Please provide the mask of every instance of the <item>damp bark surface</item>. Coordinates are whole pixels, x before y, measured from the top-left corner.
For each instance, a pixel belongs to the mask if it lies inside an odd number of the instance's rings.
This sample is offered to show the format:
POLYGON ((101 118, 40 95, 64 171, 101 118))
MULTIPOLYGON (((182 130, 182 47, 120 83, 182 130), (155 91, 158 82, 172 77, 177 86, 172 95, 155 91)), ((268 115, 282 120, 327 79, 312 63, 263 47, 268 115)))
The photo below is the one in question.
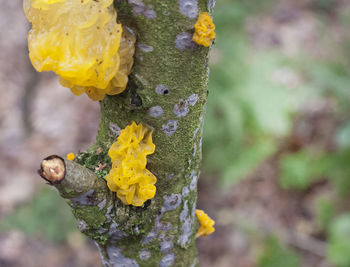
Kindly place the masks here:
POLYGON ((200 12, 212 12, 213 1, 203 0, 194 1, 188 0, 167 1, 161 0, 131 0, 127 1, 115 1, 114 5, 118 14, 118 21, 132 30, 137 37, 134 67, 130 75, 127 88, 121 95, 107 96, 100 103, 100 122, 95 144, 86 152, 79 154, 74 162, 65 161, 66 173, 62 182, 52 183, 71 207, 80 230, 95 241, 98 248, 103 266, 198 266, 195 236, 199 226, 195 213, 197 198, 197 184, 201 159, 202 132, 208 89, 208 48, 199 46, 192 41, 193 27, 200 12), (121 129, 133 122, 145 124, 153 129, 153 141, 156 146, 155 153, 147 157, 148 161, 147 167, 157 178, 157 191, 154 198, 145 202, 142 207, 125 206, 108 188, 103 178, 111 166, 107 153, 111 144, 116 141, 121 129))

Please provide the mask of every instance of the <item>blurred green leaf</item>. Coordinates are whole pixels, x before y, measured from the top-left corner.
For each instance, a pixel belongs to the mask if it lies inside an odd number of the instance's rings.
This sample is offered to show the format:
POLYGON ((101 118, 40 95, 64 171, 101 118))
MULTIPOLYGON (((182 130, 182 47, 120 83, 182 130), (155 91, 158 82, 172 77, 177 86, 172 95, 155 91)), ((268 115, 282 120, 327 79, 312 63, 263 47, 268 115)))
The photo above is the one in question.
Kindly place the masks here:
POLYGON ((313 0, 312 3, 314 5, 319 8, 324 9, 326 10, 331 8, 334 4, 335 6, 336 1, 334 0, 313 0))
POLYGON ((329 233, 329 239, 327 252, 327 256, 329 260, 333 264, 338 267, 346 267, 350 266, 350 241, 349 243, 350 237, 350 213, 346 213, 341 215, 333 220, 330 226, 329 233))
POLYGON ((251 172, 260 164, 261 164, 263 160, 272 154, 276 151, 276 143, 268 139, 266 139, 261 142, 253 145, 253 146, 245 148, 242 153, 235 162, 225 169, 223 173, 222 181, 223 185, 230 185, 237 182, 243 178, 251 172))
POLYGON ((280 179, 279 181, 282 188, 288 189, 290 188, 302 190, 307 188, 314 180, 323 176, 326 175, 329 165, 329 160, 327 156, 323 154, 312 153, 306 150, 301 151, 293 154, 288 154, 281 157, 280 164, 280 179))
POLYGON ((258 259, 258 266, 261 267, 300 267, 300 262, 299 258, 297 254, 283 246, 278 240, 277 238, 273 237, 269 237, 265 243, 265 247, 258 259))
POLYGON ((39 236, 43 235, 50 240, 57 242, 61 242, 65 241, 69 233, 74 231, 78 231, 72 214, 69 207, 62 198, 58 195, 57 191, 50 190, 45 187, 45 188, 38 192, 30 202, 20 207, 12 214, 5 218, 0 224, 0 231, 5 231, 11 229, 18 229, 29 235, 34 235, 39 236))
MULTIPOLYGON (((338 105, 339 110, 342 112, 349 112, 350 90, 349 91, 350 77, 350 70, 348 62, 342 62, 342 58, 336 61, 328 60, 311 60, 307 58, 304 58, 300 60, 299 68, 305 72, 306 76, 308 76, 308 83, 317 90, 324 96, 331 96, 335 98, 338 105)), ((344 59, 344 51, 341 55, 344 59)), ((342 50, 340 47, 338 50, 342 50)))
POLYGON ((280 84, 272 78, 279 69, 284 67, 284 63, 282 55, 273 53, 259 53, 254 55, 254 59, 251 60, 249 71, 247 74, 247 78, 239 93, 242 99, 252 114, 252 118, 255 122, 257 127, 261 129, 264 132, 276 136, 283 136, 289 133, 291 125, 291 119, 290 114, 294 111, 292 104, 295 94, 294 92, 289 90, 286 86, 280 84))
POLYGON ((331 181, 337 190, 339 194, 343 196, 347 196, 350 192, 350 148, 346 149, 343 149, 336 152, 331 155, 331 162, 330 167, 328 172, 330 181, 331 181))
POLYGON ((214 21, 216 25, 216 31, 225 30, 231 26, 240 27, 244 27, 244 22, 246 18, 254 14, 262 12, 273 5, 277 0, 263 0, 265 1, 257 0, 244 1, 236 0, 219 0, 216 5, 214 15, 214 21))
POLYGON ((323 230, 327 231, 329 225, 333 218, 335 214, 335 208, 331 200, 327 199, 319 199, 316 206, 316 220, 318 227, 319 227, 323 230))
POLYGON ((336 139, 337 145, 341 148, 350 148, 350 120, 343 125, 343 126, 339 128, 337 132, 336 139))

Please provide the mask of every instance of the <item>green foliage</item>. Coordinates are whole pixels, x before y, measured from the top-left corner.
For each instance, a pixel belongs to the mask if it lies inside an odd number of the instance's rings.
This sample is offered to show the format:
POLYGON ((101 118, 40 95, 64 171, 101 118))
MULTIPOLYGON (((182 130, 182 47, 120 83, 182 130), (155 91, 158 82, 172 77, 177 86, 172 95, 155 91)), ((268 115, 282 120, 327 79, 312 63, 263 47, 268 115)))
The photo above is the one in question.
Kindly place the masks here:
POLYGON ((336 137, 337 146, 343 149, 350 148, 350 121, 348 121, 345 123, 338 129, 336 137))
POLYGON ((304 70, 306 76, 308 77, 310 86, 316 88, 319 92, 325 96, 330 96, 335 97, 340 111, 345 112, 349 111, 350 92, 349 88, 350 78, 350 71, 348 63, 339 61, 335 62, 331 61, 309 60, 306 62, 303 60, 301 60, 300 65, 301 70, 304 70))
POLYGON ((224 184, 234 183, 246 175, 262 162, 265 158, 274 153, 277 147, 276 137, 284 136, 289 132, 291 125, 291 114, 294 110, 295 93, 293 93, 284 86, 273 80, 276 70, 283 68, 287 65, 284 57, 277 53, 255 53, 248 43, 244 30, 244 19, 249 15, 262 10, 274 1, 225 1, 216 7, 214 20, 217 27, 217 42, 211 58, 213 62, 211 68, 210 85, 210 92, 208 102, 204 135, 204 165, 209 172, 219 172, 224 184))
POLYGON ((234 164, 230 164, 225 170, 222 175, 222 183, 225 185, 229 185, 236 182, 251 172, 253 167, 264 160, 268 156, 274 152, 276 148, 275 144, 271 140, 267 139, 266 140, 262 140, 251 146, 243 150, 241 156, 240 154, 234 164))
POLYGON ((20 207, 12 214, 5 218, 0 224, 0 231, 4 231, 12 229, 18 229, 29 235, 41 236, 55 242, 62 242, 66 240, 69 233, 77 230, 76 224, 70 209, 63 199, 59 197, 58 193, 50 190, 46 187, 35 196, 32 201, 20 207))
POLYGON ((278 240, 277 238, 273 237, 269 237, 266 241, 264 249, 258 259, 258 266, 261 267, 300 267, 300 262, 299 257, 292 251, 283 246, 278 240))
POLYGON ((293 154, 288 154, 281 157, 280 162, 280 179, 279 181, 282 188, 289 189, 289 188, 302 190, 307 188, 315 179, 326 176, 325 175, 328 169, 329 163, 328 157, 323 154, 317 154, 307 150, 303 150, 293 154))
POLYGON ((350 121, 346 121, 338 130, 335 138, 338 146, 338 151, 334 152, 331 158, 331 163, 329 171, 329 178, 341 196, 347 196, 350 192, 350 133, 350 121))
POLYGON ((335 209, 334 205, 330 200, 326 199, 319 199, 317 203, 316 210, 316 221, 319 228, 323 230, 327 231, 328 228, 335 214, 335 209))
MULTIPOLYGON (((246 18, 259 19, 260 14, 266 11, 274 1, 243 1, 223 0, 218 2, 214 15, 214 21, 217 27, 217 38, 211 58, 210 88, 203 142, 203 158, 206 171, 218 173, 224 186, 235 183, 250 173, 268 157, 275 153, 284 137, 290 134, 293 115, 310 100, 319 100, 335 107, 333 122, 343 122, 334 137, 337 147, 329 146, 329 140, 316 140, 322 144, 307 143, 301 151, 291 154, 284 153, 278 160, 280 173, 279 182, 281 187, 289 189, 305 190, 320 177, 330 182, 330 189, 326 183, 327 193, 333 193, 334 188, 343 197, 350 195, 350 89, 350 36, 346 33, 350 23, 349 9, 337 9, 343 6, 338 0, 311 0, 308 10, 315 20, 315 35, 318 39, 320 49, 312 53, 307 49, 300 48, 299 55, 289 58, 272 47, 269 51, 253 48, 246 30, 246 18), (280 78, 284 70, 292 70, 298 79, 298 85, 292 88, 280 78), (337 18, 337 28, 342 38, 333 38, 334 18, 337 18)), ((341 215, 334 220, 336 209, 333 200, 323 198, 318 201, 312 213, 316 213, 316 222, 319 228, 324 231, 329 240, 328 257, 335 266, 350 266, 349 246, 350 234, 350 214, 341 215)), ((259 266, 299 266, 299 262, 295 255, 279 244, 278 239, 270 238, 259 260, 259 266)), ((317 119, 312 124, 311 128, 319 131, 317 119)), ((329 121, 328 114, 319 119, 329 121)), ((316 191, 310 194, 320 194, 316 191)))
POLYGON ((228 29, 232 29, 233 25, 236 29, 234 30, 242 31, 244 25, 245 19, 249 16, 257 14, 258 12, 262 12, 273 5, 277 0, 263 0, 265 1, 257 0, 244 1, 236 0, 221 0, 220 2, 218 1, 215 8, 214 16, 214 20, 216 27, 216 32, 224 31, 225 33, 228 29))
POLYGON ((329 171, 329 178, 341 196, 345 196, 349 194, 350 192, 350 148, 346 149, 342 149, 333 154, 331 158, 331 163, 329 171))
POLYGON ((313 0, 312 3, 315 7, 319 8, 326 11, 333 7, 335 4, 336 0, 313 0))
POLYGON ((346 267, 350 266, 350 253, 349 255, 350 247, 350 213, 345 213, 334 219, 330 226, 329 233, 329 241, 328 245, 327 254, 329 261, 338 267, 346 267))

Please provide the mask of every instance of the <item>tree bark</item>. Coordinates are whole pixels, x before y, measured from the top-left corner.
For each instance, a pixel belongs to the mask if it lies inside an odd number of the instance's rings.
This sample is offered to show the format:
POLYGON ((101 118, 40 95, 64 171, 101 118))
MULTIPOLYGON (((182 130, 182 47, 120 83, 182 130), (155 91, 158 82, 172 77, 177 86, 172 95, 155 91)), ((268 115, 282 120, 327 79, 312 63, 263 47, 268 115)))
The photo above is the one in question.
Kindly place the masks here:
POLYGON ((131 0, 127 1, 115 1, 119 22, 133 30, 137 37, 134 68, 129 78, 128 88, 121 95, 107 96, 100 103, 101 114, 96 142, 87 152, 79 154, 75 162, 65 161, 66 173, 63 180, 52 184, 68 202, 77 220, 79 229, 95 241, 99 250, 103 266, 198 266, 195 236, 199 226, 195 213, 197 197, 197 183, 201 158, 201 148, 203 124, 208 88, 208 48, 196 45, 192 40, 193 28, 199 13, 212 11, 214 1, 202 0, 179 0, 175 1, 153 0, 131 0), (155 153, 147 157, 148 161, 147 167, 157 178, 155 198, 146 202, 142 207, 125 206, 107 187, 103 177, 110 169, 110 160, 107 153, 111 144, 116 141, 119 132, 133 121, 145 124, 154 129, 153 140, 156 146, 155 153))

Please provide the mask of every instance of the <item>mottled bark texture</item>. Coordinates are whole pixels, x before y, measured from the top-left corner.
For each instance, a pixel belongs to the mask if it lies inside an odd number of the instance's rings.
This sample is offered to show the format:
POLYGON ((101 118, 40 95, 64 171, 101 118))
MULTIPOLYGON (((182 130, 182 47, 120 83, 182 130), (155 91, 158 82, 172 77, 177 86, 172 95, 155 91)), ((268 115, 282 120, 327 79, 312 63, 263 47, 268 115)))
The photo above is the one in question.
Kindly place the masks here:
POLYGON ((95 240, 99 249, 103 266, 198 266, 195 238, 198 224, 195 214, 197 195, 197 183, 201 158, 201 146, 203 123, 207 96, 208 70, 208 48, 199 46, 192 42, 193 27, 200 12, 212 12, 213 1, 203 0, 130 0, 128 1, 115 1, 119 22, 133 30, 137 37, 135 62, 126 91, 118 96, 107 96, 100 102, 101 114, 96 142, 89 151, 78 155, 76 162, 66 162, 67 172, 65 179, 56 186, 62 197, 68 200, 82 232, 95 240), (110 161, 107 154, 110 145, 115 142, 120 130, 132 122, 143 123, 154 129, 153 140, 156 146, 156 152, 149 156, 147 168, 157 177, 157 190, 155 198, 146 202, 142 207, 126 206, 109 191, 103 179, 110 166, 110 161), (106 169, 97 167, 107 163, 106 169))

